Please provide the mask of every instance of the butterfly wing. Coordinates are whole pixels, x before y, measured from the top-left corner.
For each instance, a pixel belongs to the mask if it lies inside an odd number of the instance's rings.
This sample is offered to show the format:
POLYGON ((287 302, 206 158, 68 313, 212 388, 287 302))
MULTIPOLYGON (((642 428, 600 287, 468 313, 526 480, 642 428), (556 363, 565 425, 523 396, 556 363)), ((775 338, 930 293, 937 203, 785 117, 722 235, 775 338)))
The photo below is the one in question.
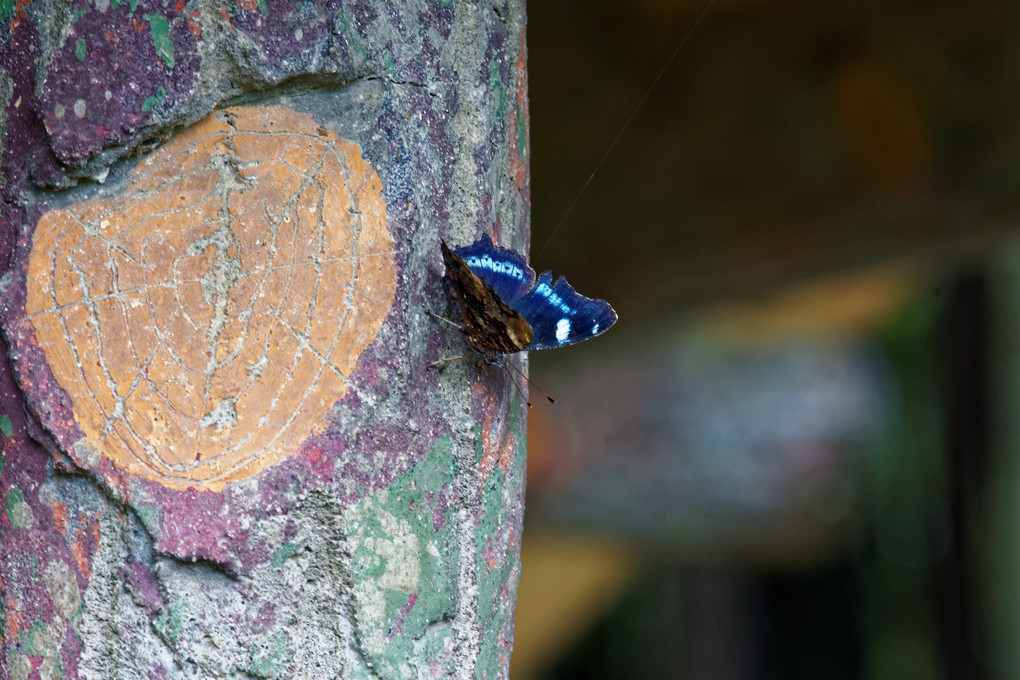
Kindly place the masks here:
POLYGON ((483 234, 482 238, 468 246, 453 249, 465 262, 473 273, 494 291, 502 301, 511 306, 533 287, 536 276, 534 270, 529 267, 522 256, 513 251, 496 246, 487 234, 483 234))
POLYGON ((502 300, 493 290, 491 286, 478 277, 458 254, 441 241, 442 252, 445 266, 447 288, 457 303, 461 317, 461 328, 470 343, 480 352, 501 354, 522 351, 531 343, 532 331, 526 320, 502 300))
POLYGON ((566 279, 561 277, 553 285, 551 272, 544 272, 532 289, 510 305, 526 319, 533 331, 532 340, 527 349, 532 350, 559 347, 583 341, 605 332, 617 321, 617 314, 606 300, 588 298, 575 292, 566 279))

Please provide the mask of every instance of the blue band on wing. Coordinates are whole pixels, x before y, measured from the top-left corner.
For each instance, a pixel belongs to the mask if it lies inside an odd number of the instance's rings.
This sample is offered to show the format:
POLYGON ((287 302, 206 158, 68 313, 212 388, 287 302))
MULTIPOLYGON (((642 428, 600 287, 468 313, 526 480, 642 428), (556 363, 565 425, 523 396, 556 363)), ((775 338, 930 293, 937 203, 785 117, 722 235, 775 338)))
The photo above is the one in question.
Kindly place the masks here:
MULTIPOLYGON (((606 300, 588 298, 579 294, 561 277, 553 284, 551 272, 545 272, 536 280, 536 274, 519 253, 495 245, 486 233, 479 240, 470 245, 454 249, 474 275, 486 283, 501 300, 522 316, 532 330, 532 342, 524 349, 531 350, 559 347, 579 342, 598 335, 607 330, 617 321, 617 314, 606 300)), ((485 323, 491 323, 493 319, 485 318, 485 323)))
POLYGON ((510 306, 531 289, 535 280, 535 272, 527 264, 524 258, 515 252, 495 245, 487 234, 483 234, 481 239, 470 245, 454 249, 477 277, 490 286, 497 295, 510 306))
POLYGON ((527 349, 532 350, 559 347, 583 341, 604 332, 617 321, 617 314, 606 300, 591 299, 576 293, 564 277, 559 278, 553 285, 551 272, 544 272, 529 292, 510 305, 525 318, 532 327, 533 338, 527 349))

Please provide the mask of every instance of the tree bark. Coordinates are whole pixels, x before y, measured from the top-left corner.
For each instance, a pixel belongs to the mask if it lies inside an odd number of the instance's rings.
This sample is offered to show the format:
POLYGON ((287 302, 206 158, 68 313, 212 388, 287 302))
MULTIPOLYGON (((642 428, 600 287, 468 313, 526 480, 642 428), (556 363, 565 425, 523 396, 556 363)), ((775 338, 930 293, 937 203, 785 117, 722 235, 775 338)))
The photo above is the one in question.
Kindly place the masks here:
POLYGON ((461 362, 435 372, 429 363, 462 350, 463 338, 424 313, 447 313, 438 238, 460 245, 487 231, 504 245, 525 251, 530 228, 523 0, 490 3, 316 0, 302 3, 132 0, 91 3, 43 0, 0 4, 0 94, 3 134, 1 248, 10 258, 0 297, 6 361, 0 362, 0 485, 6 510, 0 517, 0 667, 7 678, 507 678, 523 511, 526 405, 501 369, 461 362))

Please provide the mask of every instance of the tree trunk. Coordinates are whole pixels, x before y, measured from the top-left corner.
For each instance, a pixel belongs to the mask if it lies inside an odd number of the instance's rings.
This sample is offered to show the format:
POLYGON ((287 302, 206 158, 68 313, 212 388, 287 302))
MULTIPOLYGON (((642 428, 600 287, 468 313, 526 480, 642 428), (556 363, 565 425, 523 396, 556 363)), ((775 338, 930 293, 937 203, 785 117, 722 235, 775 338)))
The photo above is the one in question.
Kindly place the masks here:
POLYGON ((523 2, 313 0, 299 3, 132 0, 0 2, 3 206, 0 247, 11 258, 0 296, 0 313, 8 359, 0 365, 0 483, 7 511, 0 517, 0 665, 6 678, 507 678, 523 509, 526 405, 500 369, 462 361, 435 372, 428 363, 463 349, 463 338, 424 313, 447 313, 438 238, 460 246, 486 231, 521 251, 527 246, 529 205, 523 2))

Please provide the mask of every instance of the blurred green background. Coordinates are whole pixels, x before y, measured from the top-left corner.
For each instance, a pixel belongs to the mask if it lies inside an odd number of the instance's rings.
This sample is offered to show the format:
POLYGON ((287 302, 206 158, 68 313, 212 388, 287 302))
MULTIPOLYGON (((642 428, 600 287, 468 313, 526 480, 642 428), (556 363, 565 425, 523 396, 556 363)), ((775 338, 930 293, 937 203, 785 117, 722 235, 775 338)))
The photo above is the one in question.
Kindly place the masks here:
POLYGON ((528 503, 512 674, 513 680, 586 678, 785 679, 1008 679, 1020 677, 1020 429, 1016 415, 1020 385, 1020 5, 1007 1, 811 3, 776 0, 716 0, 671 61, 708 2, 550 0, 528 4, 533 223, 532 265, 566 275, 579 291, 611 300, 621 317, 617 328, 588 344, 531 355, 532 378, 558 400, 553 407, 539 400, 529 414, 528 503))

